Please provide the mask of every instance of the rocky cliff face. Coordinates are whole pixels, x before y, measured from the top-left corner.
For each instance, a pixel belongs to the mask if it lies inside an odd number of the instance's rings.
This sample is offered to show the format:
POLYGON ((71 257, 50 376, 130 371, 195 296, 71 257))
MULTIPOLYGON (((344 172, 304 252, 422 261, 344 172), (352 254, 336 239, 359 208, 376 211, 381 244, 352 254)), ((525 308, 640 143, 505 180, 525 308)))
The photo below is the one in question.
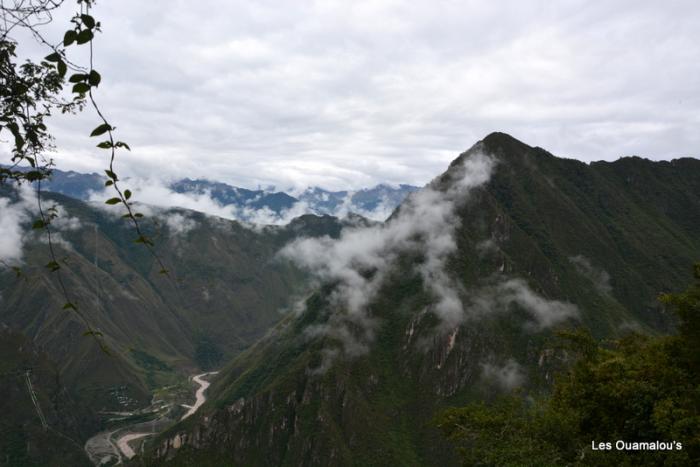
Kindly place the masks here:
POLYGON ((504 134, 491 134, 460 157, 425 189, 409 197, 386 224, 367 226, 342 234, 338 240, 297 241, 285 248, 286 255, 317 277, 323 285, 267 336, 233 361, 211 386, 211 398, 198 415, 166 432, 155 444, 145 464, 202 465, 454 465, 457 459, 430 423, 437 409, 520 387, 528 393, 545 390, 562 357, 553 347, 553 332, 560 327, 585 326, 599 337, 616 336, 632 330, 654 333, 670 329, 674 324, 655 301, 657 294, 681 282, 689 265, 700 256, 700 216, 700 161, 687 159, 656 163, 636 158, 589 164, 557 158, 539 148, 532 148, 504 134))

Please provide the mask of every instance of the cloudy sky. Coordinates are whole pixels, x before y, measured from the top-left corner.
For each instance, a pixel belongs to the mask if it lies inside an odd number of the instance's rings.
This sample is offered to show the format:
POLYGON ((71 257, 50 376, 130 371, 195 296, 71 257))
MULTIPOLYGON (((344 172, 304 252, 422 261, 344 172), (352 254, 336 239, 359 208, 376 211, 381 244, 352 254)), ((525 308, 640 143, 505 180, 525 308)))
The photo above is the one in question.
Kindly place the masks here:
MULTIPOLYGON (((423 184, 441 172, 454 157, 491 131, 505 131, 530 144, 541 146, 557 155, 588 160, 610 159, 635 154, 657 159, 700 155, 700 5, 697 1, 452 1, 448 0, 296 1, 186 1, 100 0, 93 13, 104 25, 96 43, 96 67, 104 76, 97 97, 121 138, 132 146, 133 153, 120 155, 118 171, 136 176, 205 177, 247 187, 272 184, 281 189, 317 185, 329 188, 357 188, 383 182, 423 184)), ((52 128, 57 137, 59 168, 89 171, 102 169, 106 160, 86 134, 99 122, 89 109, 82 116, 55 118, 52 128)), ((60 35, 62 23, 46 32, 60 35)))

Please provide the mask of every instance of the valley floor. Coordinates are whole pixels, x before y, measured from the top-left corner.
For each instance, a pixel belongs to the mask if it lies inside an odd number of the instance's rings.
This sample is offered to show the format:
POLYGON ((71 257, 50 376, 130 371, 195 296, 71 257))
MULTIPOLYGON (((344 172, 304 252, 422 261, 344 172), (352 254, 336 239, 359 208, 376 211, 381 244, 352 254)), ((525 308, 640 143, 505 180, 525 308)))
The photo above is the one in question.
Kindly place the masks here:
POLYGON ((195 403, 191 406, 183 403, 180 392, 172 388, 163 388, 158 399, 155 398, 149 407, 133 412, 111 413, 120 417, 107 420, 116 424, 108 430, 103 431, 90 438, 85 444, 84 448, 91 462, 97 466, 119 465, 124 460, 133 458, 142 446, 144 438, 158 434, 179 420, 185 419, 195 413, 206 401, 206 391, 210 384, 204 377, 217 374, 219 372, 209 372, 193 376, 192 381, 198 386, 195 392, 195 403), (189 409, 182 416, 181 412, 183 407, 189 409))

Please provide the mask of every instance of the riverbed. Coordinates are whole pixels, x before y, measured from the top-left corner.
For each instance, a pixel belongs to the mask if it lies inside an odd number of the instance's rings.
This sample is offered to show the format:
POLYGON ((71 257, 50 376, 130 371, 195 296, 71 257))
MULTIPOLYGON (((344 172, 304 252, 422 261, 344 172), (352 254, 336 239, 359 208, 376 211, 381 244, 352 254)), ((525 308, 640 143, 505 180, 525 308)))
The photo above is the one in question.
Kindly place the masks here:
POLYGON ((195 394, 195 404, 191 406, 182 405, 190 410, 182 416, 181 420, 183 420, 194 414, 204 403, 206 401, 206 397, 204 394, 206 390, 210 385, 210 383, 202 378, 206 376, 218 374, 218 372, 210 372, 197 375, 193 377, 193 381, 200 385, 195 394))
MULTIPOLYGON (((136 451, 142 443, 140 442, 132 448, 131 442, 150 436, 156 435, 179 421, 171 415, 171 411, 174 407, 169 404, 163 405, 161 400, 159 405, 154 402, 151 407, 142 410, 138 413, 151 413, 153 417, 150 421, 127 424, 120 427, 98 433, 89 439, 85 444, 84 448, 92 463, 97 466, 108 464, 113 465, 118 465, 136 455, 136 451)), ((184 407, 189 410, 178 420, 183 420, 195 413, 207 400, 205 393, 211 383, 203 378, 219 372, 207 372, 193 376, 191 380, 199 386, 194 393, 195 401, 193 405, 179 404, 175 405, 184 407)), ((131 412, 126 412, 121 415, 127 418, 136 414, 131 412)))

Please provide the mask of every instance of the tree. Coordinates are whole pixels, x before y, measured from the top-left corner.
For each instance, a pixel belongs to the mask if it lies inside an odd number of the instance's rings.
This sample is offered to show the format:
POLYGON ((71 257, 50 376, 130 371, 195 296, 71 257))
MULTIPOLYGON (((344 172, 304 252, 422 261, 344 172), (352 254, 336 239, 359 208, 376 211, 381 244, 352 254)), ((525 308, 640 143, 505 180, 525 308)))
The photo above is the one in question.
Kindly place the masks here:
POLYGON ((660 300, 673 308, 679 320, 678 335, 654 337, 633 334, 604 347, 596 343, 588 333, 579 331, 564 336, 577 353, 577 362, 557 378, 550 396, 533 401, 515 396, 504 397, 491 405, 476 403, 460 408, 448 409, 439 416, 438 424, 448 438, 456 444, 465 465, 608 465, 612 466, 637 465, 697 465, 700 461, 700 326, 700 264, 695 264, 695 282, 683 293, 662 295, 660 300))

